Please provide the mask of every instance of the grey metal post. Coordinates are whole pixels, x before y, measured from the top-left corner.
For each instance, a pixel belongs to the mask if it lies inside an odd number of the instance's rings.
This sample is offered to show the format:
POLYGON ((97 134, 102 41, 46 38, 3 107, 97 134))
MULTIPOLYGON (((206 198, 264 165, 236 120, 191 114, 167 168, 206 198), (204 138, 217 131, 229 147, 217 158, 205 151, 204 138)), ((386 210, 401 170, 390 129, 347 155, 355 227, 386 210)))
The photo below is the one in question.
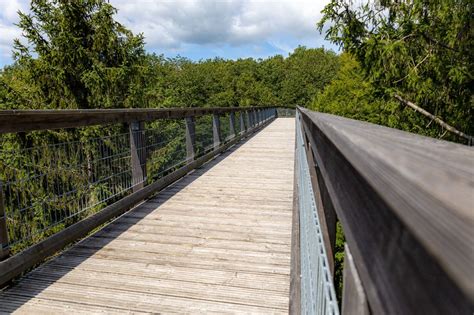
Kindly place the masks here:
POLYGON ((245 133, 245 123, 244 121, 245 117, 245 113, 247 112, 243 111, 240 114, 240 133, 243 134, 245 133))
POLYGON ((5 259, 9 256, 9 245, 7 228, 6 217, 5 205, 4 201, 3 186, 2 182, 0 180, 0 261, 1 261, 5 259))
POLYGON ((131 157, 132 179, 133 188, 132 191, 134 192, 144 187, 144 182, 146 178, 146 153, 144 131, 144 122, 138 122, 136 121, 129 124, 130 141, 131 157))
POLYGON ((246 130, 250 130, 251 128, 251 124, 250 113, 249 111, 245 111, 246 125, 247 126, 246 130))
POLYGON ((235 113, 233 112, 231 112, 229 116, 229 134, 230 132, 229 136, 230 138, 234 138, 236 133, 235 132, 235 113))
POLYGON ((214 149, 216 149, 220 146, 221 140, 221 135, 220 124, 219 115, 215 114, 213 114, 213 137, 214 149))
POLYGON ((195 156, 195 121, 194 117, 187 117, 185 118, 186 130, 186 160, 188 164, 192 162, 194 160, 195 156))

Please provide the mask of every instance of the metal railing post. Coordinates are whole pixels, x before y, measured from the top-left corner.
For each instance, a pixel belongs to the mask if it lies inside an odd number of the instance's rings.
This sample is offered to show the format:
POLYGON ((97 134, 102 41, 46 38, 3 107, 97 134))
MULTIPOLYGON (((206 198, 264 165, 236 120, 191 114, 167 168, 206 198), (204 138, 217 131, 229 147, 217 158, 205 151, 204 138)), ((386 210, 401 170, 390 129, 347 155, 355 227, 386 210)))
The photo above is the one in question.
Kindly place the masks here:
POLYGON ((195 158, 195 118, 193 117, 187 117, 185 118, 186 130, 186 158, 187 164, 191 163, 195 158))
POLYGON ((131 161, 133 193, 144 187, 144 183, 146 178, 146 153, 144 129, 144 122, 140 121, 136 121, 129 124, 130 141, 131 161))
POLYGON ((8 257, 10 252, 9 247, 9 246, 6 215, 5 206, 4 199, 5 201, 3 190, 3 185, 1 181, 0 182, 0 262, 8 257))
POLYGON ((221 135, 220 122, 219 115, 217 114, 213 114, 213 139, 214 149, 216 149, 220 146, 221 142, 221 135))
POLYGON ((236 134, 235 129, 235 113, 233 112, 231 112, 229 116, 229 136, 230 138, 234 138, 236 134))
POLYGON ((240 133, 243 134, 245 133, 246 129, 245 124, 245 120, 244 122, 246 113, 245 111, 242 111, 240 115, 240 133))

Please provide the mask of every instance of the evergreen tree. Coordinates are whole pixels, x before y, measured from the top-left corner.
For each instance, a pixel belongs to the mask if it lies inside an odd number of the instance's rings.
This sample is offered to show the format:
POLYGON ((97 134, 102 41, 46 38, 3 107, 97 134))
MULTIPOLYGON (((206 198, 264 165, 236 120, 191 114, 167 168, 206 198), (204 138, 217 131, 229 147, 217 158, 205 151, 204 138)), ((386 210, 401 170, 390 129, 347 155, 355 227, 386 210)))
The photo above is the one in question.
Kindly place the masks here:
POLYGON ((18 39, 14 41, 15 77, 18 83, 7 82, 9 88, 19 95, 17 107, 38 108, 85 108, 124 107, 134 105, 129 96, 136 94, 139 86, 137 77, 144 54, 144 44, 142 35, 135 36, 123 26, 114 20, 116 9, 104 0, 31 0, 31 14, 20 13, 20 27, 27 42, 23 43, 18 39))
MULTIPOLYGON (((326 38, 343 47, 344 51, 351 53, 357 60, 371 83, 377 91, 390 96, 397 93, 410 100, 452 125, 469 134, 474 134, 473 97, 474 84, 472 75, 474 62, 472 56, 474 45, 474 33, 472 27, 473 2, 468 0, 442 1, 412 0, 403 1, 381 0, 373 2, 368 1, 364 4, 357 6, 346 0, 333 0, 323 9, 324 17, 319 23, 320 31, 328 23, 326 38)), ((429 121, 424 118, 424 125, 418 126, 421 130, 429 121)))

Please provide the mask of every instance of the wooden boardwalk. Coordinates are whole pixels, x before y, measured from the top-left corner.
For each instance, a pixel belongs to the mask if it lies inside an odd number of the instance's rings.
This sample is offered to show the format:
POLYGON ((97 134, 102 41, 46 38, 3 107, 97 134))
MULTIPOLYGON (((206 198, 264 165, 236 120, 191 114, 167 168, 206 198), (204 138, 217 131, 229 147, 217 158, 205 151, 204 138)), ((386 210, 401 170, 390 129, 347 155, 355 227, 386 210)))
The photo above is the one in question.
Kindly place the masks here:
POLYGON ((39 314, 64 313, 239 313, 288 313, 294 157, 294 118, 279 118, 249 140, 235 147, 170 187, 152 199, 135 208, 92 236, 82 241, 27 275, 12 287, 0 294, 0 311, 39 314))

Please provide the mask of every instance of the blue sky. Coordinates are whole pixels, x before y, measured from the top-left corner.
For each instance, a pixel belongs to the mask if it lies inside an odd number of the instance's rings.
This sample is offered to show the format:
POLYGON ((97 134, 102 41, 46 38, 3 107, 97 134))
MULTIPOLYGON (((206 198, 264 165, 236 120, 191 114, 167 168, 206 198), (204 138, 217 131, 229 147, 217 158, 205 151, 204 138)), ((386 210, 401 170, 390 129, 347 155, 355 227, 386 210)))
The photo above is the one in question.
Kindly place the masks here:
MULTIPOLYGON (((217 57, 232 59, 251 57, 262 58, 278 54, 285 56, 300 44, 309 47, 324 47, 337 50, 335 46, 325 41, 316 28, 316 23, 321 16, 320 12, 329 0, 182 0, 109 0, 118 9, 117 20, 136 33, 144 33, 147 51, 171 57, 179 55, 195 60, 217 57)), ((17 11, 28 12, 29 0, 0 0, 0 67, 12 62, 11 54, 13 38, 21 38, 21 31, 14 25, 18 20, 17 11)))

